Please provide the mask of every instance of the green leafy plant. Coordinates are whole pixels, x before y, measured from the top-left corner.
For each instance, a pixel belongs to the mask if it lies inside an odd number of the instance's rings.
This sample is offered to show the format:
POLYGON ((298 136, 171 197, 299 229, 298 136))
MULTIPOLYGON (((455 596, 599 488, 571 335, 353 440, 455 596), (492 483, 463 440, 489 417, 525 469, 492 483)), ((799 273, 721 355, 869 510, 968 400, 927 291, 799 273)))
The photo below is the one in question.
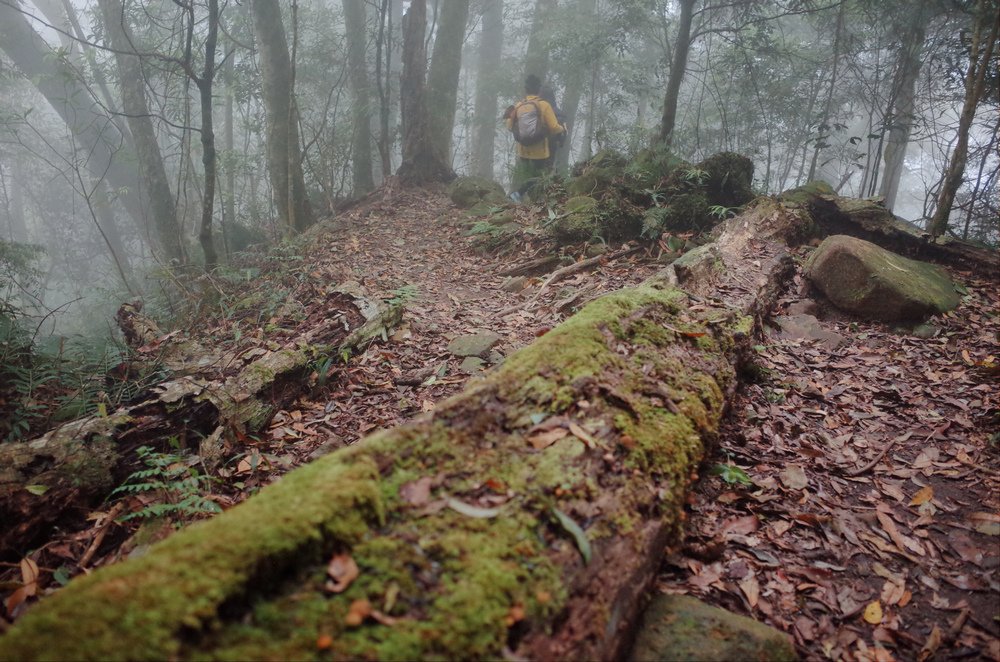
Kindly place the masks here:
POLYGON ((167 518, 180 525, 184 521, 218 513, 222 510, 215 502, 205 496, 210 486, 211 478, 201 474, 187 462, 191 459, 186 452, 177 448, 173 440, 174 452, 158 452, 147 446, 140 446, 135 452, 146 468, 133 472, 120 486, 113 490, 112 495, 125 495, 146 494, 152 496, 154 501, 133 512, 120 517, 119 522, 134 519, 167 518))
POLYGON ((718 476, 729 485, 736 484, 747 486, 754 484, 752 480, 741 467, 729 463, 724 464, 716 464, 711 468, 710 473, 718 476))
POLYGON ((708 212, 710 216, 723 220, 736 215, 736 207, 728 207, 721 205, 710 205, 708 212))
POLYGON ((406 284, 398 288, 391 290, 392 298, 388 299, 389 306, 402 306, 415 299, 419 294, 419 290, 417 286, 410 284, 406 284))
POLYGON ((681 171, 681 176, 684 181, 701 187, 709 177, 709 173, 705 170, 695 167, 690 167, 681 171))

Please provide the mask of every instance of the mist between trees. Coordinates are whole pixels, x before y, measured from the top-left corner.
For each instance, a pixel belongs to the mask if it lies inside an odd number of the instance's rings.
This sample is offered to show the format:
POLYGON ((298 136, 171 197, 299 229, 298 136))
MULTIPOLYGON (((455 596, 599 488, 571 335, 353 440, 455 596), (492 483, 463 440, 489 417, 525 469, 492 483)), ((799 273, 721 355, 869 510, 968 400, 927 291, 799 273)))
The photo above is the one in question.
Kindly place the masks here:
POLYGON ((559 172, 605 148, 628 153, 659 142, 692 162, 719 151, 737 151, 754 159, 758 192, 772 193, 819 178, 845 196, 883 196, 886 205, 937 235, 947 233, 995 245, 998 239, 998 5, 997 1, 807 0, 714 2, 709 0, 206 0, 0 0, 0 320, 6 349, 56 333, 107 335, 107 320, 120 301, 142 295, 155 315, 171 315, 204 268, 239 278, 225 266, 234 252, 294 236, 345 202, 371 192, 392 176, 415 185, 472 173, 508 184, 515 162, 513 141, 500 119, 503 109, 523 96, 524 76, 533 72, 553 87, 570 135, 554 164, 559 172))

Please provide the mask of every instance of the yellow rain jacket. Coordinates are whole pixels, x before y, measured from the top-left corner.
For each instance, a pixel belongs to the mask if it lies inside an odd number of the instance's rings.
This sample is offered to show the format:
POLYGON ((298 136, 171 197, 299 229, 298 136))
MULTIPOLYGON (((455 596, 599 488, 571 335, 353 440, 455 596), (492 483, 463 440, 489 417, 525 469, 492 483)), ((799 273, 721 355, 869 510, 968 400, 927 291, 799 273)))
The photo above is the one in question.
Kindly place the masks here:
MULTIPOLYGON (((564 132, 565 128, 558 123, 554 112, 550 104, 536 95, 528 95, 514 107, 518 117, 523 113, 531 109, 531 105, 525 102, 532 101, 538 104, 542 120, 547 128, 549 136, 556 135, 564 132)), ((549 158, 550 154, 548 138, 535 144, 526 146, 517 142, 517 156, 523 158, 534 160, 543 160, 549 158)), ((513 123, 512 118, 508 117, 505 122, 509 131, 512 127, 513 123)))

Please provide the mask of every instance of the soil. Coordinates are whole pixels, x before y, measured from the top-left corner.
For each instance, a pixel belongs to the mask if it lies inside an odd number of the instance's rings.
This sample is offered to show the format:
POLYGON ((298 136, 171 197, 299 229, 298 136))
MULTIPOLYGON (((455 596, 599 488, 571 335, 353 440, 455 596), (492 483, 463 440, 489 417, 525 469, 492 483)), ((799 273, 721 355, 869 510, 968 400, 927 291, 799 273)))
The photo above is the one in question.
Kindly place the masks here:
MULTIPOLYGON (((1000 526, 1000 454, 996 432, 1000 419, 997 365, 1000 294, 995 285, 954 274, 969 290, 958 310, 934 319, 935 335, 928 340, 819 309, 822 326, 847 338, 846 344, 833 351, 771 331, 759 341, 757 379, 739 393, 712 458, 691 498, 686 543, 666 558, 658 590, 694 594, 709 602, 751 616, 789 633, 805 659, 912 659, 923 654, 1000 659, 1000 550, 996 541, 1000 526)), ((506 292, 504 270, 554 251, 547 240, 526 232, 490 253, 477 249, 483 237, 468 236, 469 218, 440 191, 384 189, 341 215, 316 237, 296 277, 330 282, 357 281, 373 296, 406 301, 403 324, 348 362, 332 361, 317 367, 309 393, 276 415, 265 436, 245 439, 212 474, 212 499, 224 508, 235 504, 298 465, 425 411, 459 390, 481 370, 446 349, 454 337, 486 330, 502 336, 484 362, 484 370, 547 331, 583 303, 605 292, 637 284, 662 268, 657 247, 628 252, 609 246, 609 255, 622 255, 543 287, 546 276, 529 278, 523 292, 506 292)), ((111 515, 143 507, 134 497, 123 505, 110 502, 93 512, 90 529, 59 532, 27 557, 36 566, 38 594, 8 611, 8 618, 59 586, 58 580, 113 562, 173 531, 172 523, 117 522, 111 515)), ((25 562, 8 564, 0 578, 15 586, 25 579, 25 562)), ((807 285, 799 277, 782 306, 808 299, 807 285)), ((562 249, 573 261, 588 257, 584 244, 562 249)), ((520 205, 512 210, 518 223, 541 211, 520 205)))

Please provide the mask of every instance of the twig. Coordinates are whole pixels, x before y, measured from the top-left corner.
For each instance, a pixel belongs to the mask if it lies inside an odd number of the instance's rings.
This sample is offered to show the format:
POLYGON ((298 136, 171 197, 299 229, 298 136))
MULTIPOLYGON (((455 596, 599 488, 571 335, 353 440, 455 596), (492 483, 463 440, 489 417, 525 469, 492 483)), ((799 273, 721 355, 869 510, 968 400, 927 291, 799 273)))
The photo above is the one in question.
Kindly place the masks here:
POLYGON ((84 568, 88 565, 102 543, 111 525, 124 507, 124 501, 120 501, 112 507, 105 517, 104 521, 100 525, 97 532, 88 548, 78 563, 79 568, 84 568))
POLYGON ((540 287, 532 298, 524 302, 516 304, 500 312, 498 317, 503 317, 535 303, 549 286, 577 272, 598 266, 602 261, 609 262, 628 256, 642 250, 641 245, 623 250, 611 255, 599 255, 561 268, 552 273, 540 287))

